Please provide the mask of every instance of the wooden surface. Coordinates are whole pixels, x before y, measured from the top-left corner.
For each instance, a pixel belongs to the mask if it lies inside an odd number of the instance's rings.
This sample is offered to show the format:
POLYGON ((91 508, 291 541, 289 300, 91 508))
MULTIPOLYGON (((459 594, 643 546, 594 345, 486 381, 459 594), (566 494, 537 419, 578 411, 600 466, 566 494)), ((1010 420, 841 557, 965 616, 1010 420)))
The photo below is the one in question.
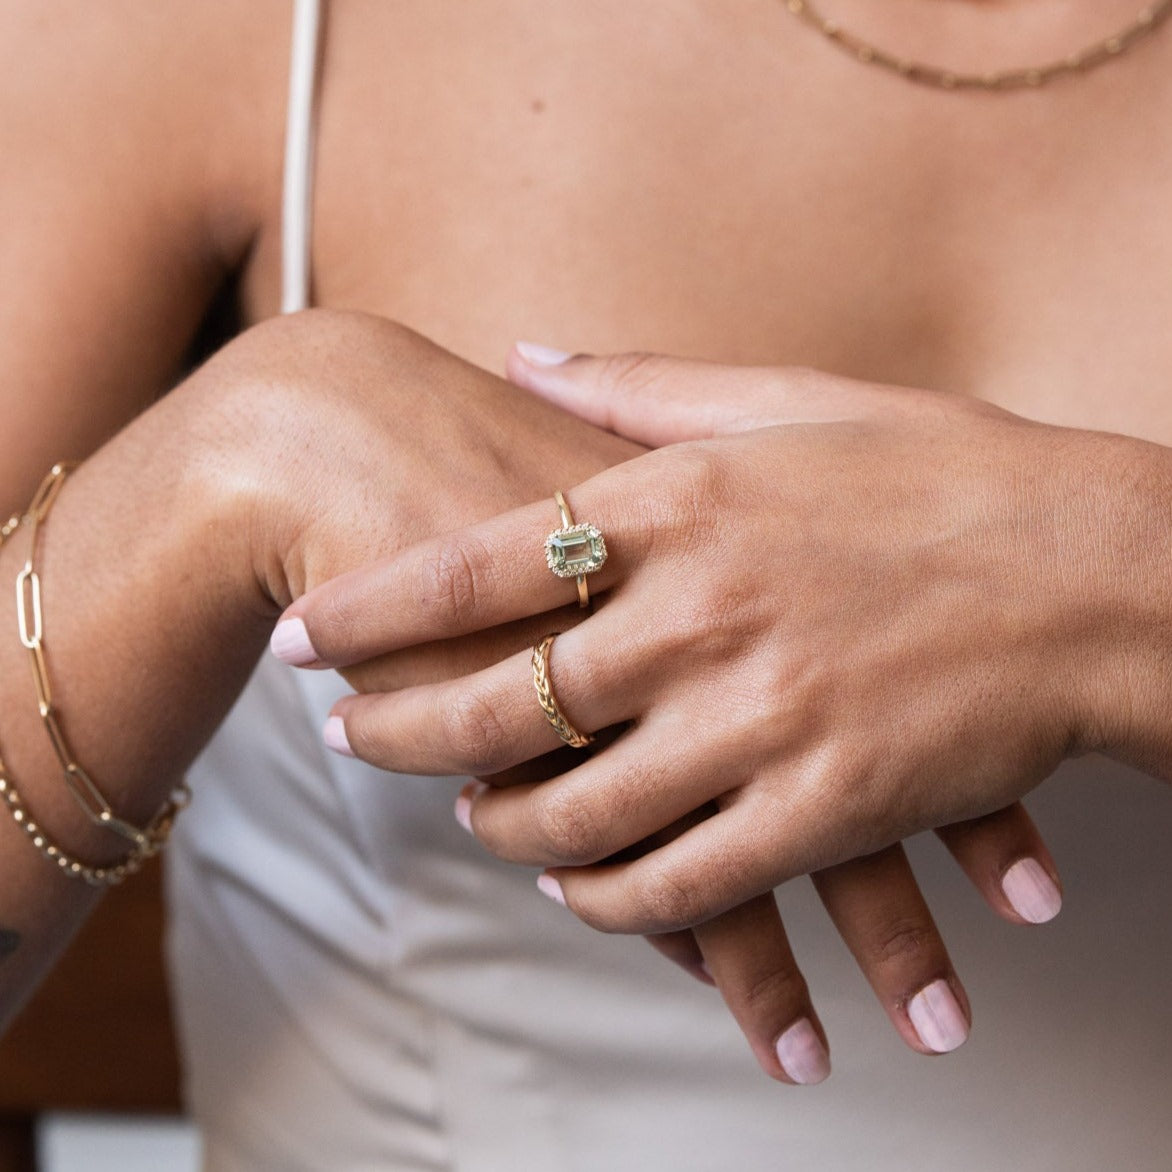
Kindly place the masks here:
POLYGON ((0 1172, 20 1164, 4 1165, 5 1124, 11 1124, 8 1141, 19 1146, 21 1117, 47 1110, 91 1110, 171 1112, 179 1111, 179 1074, 161 951, 163 916, 158 860, 107 896, 64 957, 0 1043, 0 1172))

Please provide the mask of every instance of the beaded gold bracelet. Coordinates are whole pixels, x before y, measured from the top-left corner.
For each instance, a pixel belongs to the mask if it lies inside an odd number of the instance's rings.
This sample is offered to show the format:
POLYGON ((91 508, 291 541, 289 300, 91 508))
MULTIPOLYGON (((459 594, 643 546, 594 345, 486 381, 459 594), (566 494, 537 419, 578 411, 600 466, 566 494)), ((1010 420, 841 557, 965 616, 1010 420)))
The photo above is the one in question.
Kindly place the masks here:
POLYGON ((49 839, 44 829, 37 824, 27 812, 20 794, 10 780, 2 761, 0 761, 0 798, 8 809, 16 823, 45 858, 55 864, 64 875, 82 880, 94 887, 114 886, 141 869, 143 862, 157 852, 157 848, 148 852, 141 848, 136 848, 120 862, 106 867, 91 866, 67 854, 49 839))
POLYGON ((118 817, 86 770, 75 760, 57 720, 44 655, 40 580, 35 568, 39 532, 69 472, 70 465, 56 464, 42 483, 24 517, 12 517, 0 530, 0 546, 22 522, 31 528, 29 554, 16 582, 17 609, 21 642, 29 652, 40 714, 70 793, 92 822, 124 837, 134 845, 122 862, 105 867, 92 867, 66 854, 48 839, 43 829, 30 817, 19 794, 0 760, 0 798, 37 849, 65 874, 96 886, 117 884, 140 868, 143 861, 159 852, 169 836, 177 813, 190 801, 190 792, 185 783, 178 786, 150 824, 143 830, 118 817))

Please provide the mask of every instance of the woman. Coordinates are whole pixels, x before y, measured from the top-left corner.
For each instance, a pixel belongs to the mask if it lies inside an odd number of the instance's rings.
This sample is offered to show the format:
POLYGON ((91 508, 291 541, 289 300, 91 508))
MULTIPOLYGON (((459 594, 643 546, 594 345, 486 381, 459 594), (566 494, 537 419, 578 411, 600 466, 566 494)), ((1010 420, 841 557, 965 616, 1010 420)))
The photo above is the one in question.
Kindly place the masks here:
MULTIPOLYGON (((471 361, 491 368, 519 332, 601 352, 637 347, 735 362, 786 363, 994 399, 1024 415, 1164 439, 1154 387, 1168 364, 1161 329, 1164 155, 1129 111, 1171 101, 1159 35, 1102 70, 1018 97, 927 92, 844 58, 775 4, 677 5, 633 18, 620 4, 560 9, 518 1, 469 14, 464 5, 332 5, 324 54, 316 173, 315 304, 361 308, 411 324, 471 361), (1100 354, 1087 323, 1111 335, 1109 399, 1100 354)), ((131 426, 126 423, 161 390, 217 286, 235 276, 246 322, 275 313, 285 5, 71 9, 71 60, 45 7, 15 6, 5 44, 6 106, 32 114, 3 122, 20 184, 5 184, 11 271, 25 273, 3 342, 14 416, 10 490, 15 508, 53 459, 103 447, 64 490, 41 536, 46 653, 69 741, 122 817, 146 822, 251 669, 279 606, 336 572, 577 484, 641 451, 476 373, 398 331, 359 319, 295 319, 248 334, 131 426), (89 411, 68 409, 84 385, 89 411)), ((173 865, 179 983, 195 1100, 213 1166, 773 1166, 777 1159, 872 1167, 885 1158, 990 1166, 986 1112, 1007 1105, 978 1066, 971 1077, 890 1071, 894 1050, 862 1023, 832 966, 820 974, 857 1067, 816 1102, 789 1105, 746 1065, 710 998, 625 941, 601 941, 521 893, 531 877, 482 862, 430 783, 322 763, 304 705, 325 718, 339 688, 328 676, 296 681, 269 662, 191 780, 198 800, 180 822, 173 865), (947 1122, 924 1138, 922 1109, 947 1122)), ((895 1, 875 31, 938 60, 972 51, 976 69, 1026 48, 1044 60, 1129 21, 1129 11, 988 13, 895 1)), ((968 1030, 962 992, 919 904, 887 956, 863 961, 907 1041, 920 1050, 944 1049, 968 1030), (960 1011, 928 1015, 943 1031, 930 1046, 914 1026, 906 967, 923 965, 960 1011)), ((1136 1068, 1091 1130, 1074 1062, 1047 1057, 1031 1077, 1064 1080, 1066 1151, 1024 1120, 1011 1136, 1040 1166, 1118 1149, 1159 1118, 1162 1066, 1143 1046, 1158 1030, 1125 1033, 1136 1068)), ((69 813, 16 644, 8 649, 5 760, 14 776, 40 779, 41 818, 82 858, 117 858, 118 847, 69 813)), ((8 824, 5 857, 22 947, 4 962, 16 988, 49 960, 43 921, 85 910, 41 881, 36 854, 8 824)), ((543 614, 504 635, 366 669, 365 686, 431 679, 529 645, 550 625, 543 614)), ((1011 914, 1001 862, 1047 858, 1018 814, 982 887, 1011 914)), ((846 874, 856 891, 910 890, 897 853, 846 874)), ((1028 1070, 1031 1044, 1007 997, 994 1000, 1016 1070, 1028 1070)), ((15 577, 30 553, 23 529, 3 556, 15 577)), ((1160 1133, 1151 1129, 1127 1161, 1140 1168, 1160 1133)), ((1136 834, 1159 826, 1138 798, 1136 834)), ((867 925, 843 928, 866 958, 867 925)), ((1166 1026, 1153 993, 1133 995, 1166 1026)), ((1135 882, 1158 883, 1147 855, 1135 882)))

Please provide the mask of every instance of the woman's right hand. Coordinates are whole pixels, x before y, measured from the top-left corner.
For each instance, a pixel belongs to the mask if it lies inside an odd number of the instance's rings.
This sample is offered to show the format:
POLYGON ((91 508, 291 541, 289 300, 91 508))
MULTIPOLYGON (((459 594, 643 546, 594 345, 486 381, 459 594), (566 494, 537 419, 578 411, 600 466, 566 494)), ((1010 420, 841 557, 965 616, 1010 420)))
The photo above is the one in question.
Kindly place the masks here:
MULTIPOLYGON (((272 603, 286 604, 326 579, 429 537, 488 517, 640 453, 641 447, 566 415, 392 323, 362 316, 316 311, 261 326, 224 351, 206 370, 235 425, 239 444, 229 483, 246 516, 255 582, 272 603)), ((896 847, 815 875, 819 896, 906 1044, 926 1054, 952 1049, 968 1035, 969 1012, 966 996, 901 848, 896 847)), ((771 895, 764 895, 692 930, 648 939, 693 975, 718 985, 762 1066, 771 1076, 793 1082, 818 1082, 829 1072, 827 1041, 771 895)), ((384 691, 456 677, 533 645, 551 626, 547 614, 511 627, 457 639, 437 639, 392 656, 356 664, 345 673, 361 691, 384 691)), ((941 834, 974 883, 1001 916, 1024 922, 1006 898, 1000 879, 1019 859, 1041 860, 1050 875, 1054 865, 1023 809, 1014 808, 941 834)), ((398 608, 438 597, 454 614, 474 600, 463 597, 464 566, 435 562, 418 581, 419 596, 386 600, 398 608)), ((352 621, 346 597, 332 587, 335 608, 315 611, 314 637, 332 642, 350 637, 352 621)), ((492 713, 451 712, 468 743, 481 743, 490 768, 492 713)), ((284 645, 285 658, 304 663, 312 650, 284 645)), ((573 623, 579 612, 571 602, 558 625, 573 623)))

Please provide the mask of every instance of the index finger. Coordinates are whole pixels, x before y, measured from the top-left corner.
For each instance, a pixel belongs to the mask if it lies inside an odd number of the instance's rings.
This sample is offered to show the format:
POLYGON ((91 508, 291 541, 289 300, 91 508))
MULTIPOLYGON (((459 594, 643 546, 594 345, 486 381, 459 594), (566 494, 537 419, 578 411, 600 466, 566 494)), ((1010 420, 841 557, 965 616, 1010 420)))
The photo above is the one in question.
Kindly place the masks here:
POLYGON ((605 590, 624 577, 632 551, 642 543, 614 479, 597 477, 565 495, 573 524, 566 527, 553 497, 418 544, 394 556, 339 576, 307 593, 285 611, 272 636, 271 650, 280 660, 298 666, 345 666, 416 644, 475 632, 578 602, 577 571, 585 571, 590 594, 605 590))

